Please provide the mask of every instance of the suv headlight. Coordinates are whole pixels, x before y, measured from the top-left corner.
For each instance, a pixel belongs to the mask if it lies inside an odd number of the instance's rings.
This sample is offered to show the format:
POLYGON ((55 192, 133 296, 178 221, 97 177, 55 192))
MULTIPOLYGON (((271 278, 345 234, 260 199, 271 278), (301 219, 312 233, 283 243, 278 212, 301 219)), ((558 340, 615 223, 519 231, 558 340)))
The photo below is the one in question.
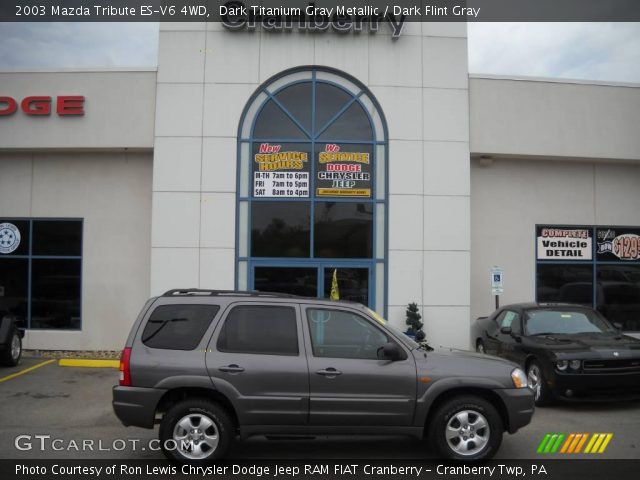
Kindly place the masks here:
POLYGON ((563 371, 564 371, 567 369, 569 362, 566 360, 560 360, 556 362, 556 366, 558 370, 563 371))
POLYGON ((515 368, 511 373, 511 377, 515 388, 525 388, 528 386, 528 382, 527 377, 524 371, 519 368, 515 368))
POLYGON ((569 363, 569 367, 573 370, 579 370, 581 366, 581 361, 579 360, 571 360, 569 363))

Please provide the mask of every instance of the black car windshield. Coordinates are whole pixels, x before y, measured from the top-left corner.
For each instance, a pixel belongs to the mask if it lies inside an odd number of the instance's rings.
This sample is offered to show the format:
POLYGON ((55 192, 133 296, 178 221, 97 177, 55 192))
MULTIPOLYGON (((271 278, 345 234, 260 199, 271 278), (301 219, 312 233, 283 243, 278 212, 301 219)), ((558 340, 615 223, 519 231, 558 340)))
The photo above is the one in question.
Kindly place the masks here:
POLYGON ((525 322, 525 329, 526 335, 543 335, 564 334, 595 333, 610 332, 614 330, 596 313, 590 310, 552 309, 539 309, 537 310, 528 310, 525 322))

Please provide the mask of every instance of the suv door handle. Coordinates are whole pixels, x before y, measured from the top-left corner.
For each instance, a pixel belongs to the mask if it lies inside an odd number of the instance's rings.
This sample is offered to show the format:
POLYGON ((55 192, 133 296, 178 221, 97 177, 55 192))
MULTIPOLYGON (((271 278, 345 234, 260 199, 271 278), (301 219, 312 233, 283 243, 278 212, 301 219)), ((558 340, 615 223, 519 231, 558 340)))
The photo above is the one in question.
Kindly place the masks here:
POLYGON ((227 366, 222 366, 218 368, 219 371, 233 373, 239 373, 244 371, 245 369, 235 364, 231 364, 227 366))
POLYGON ((318 373, 317 374, 329 377, 334 377, 342 374, 342 372, 332 367, 328 367, 330 368, 318 370, 316 373, 318 373))

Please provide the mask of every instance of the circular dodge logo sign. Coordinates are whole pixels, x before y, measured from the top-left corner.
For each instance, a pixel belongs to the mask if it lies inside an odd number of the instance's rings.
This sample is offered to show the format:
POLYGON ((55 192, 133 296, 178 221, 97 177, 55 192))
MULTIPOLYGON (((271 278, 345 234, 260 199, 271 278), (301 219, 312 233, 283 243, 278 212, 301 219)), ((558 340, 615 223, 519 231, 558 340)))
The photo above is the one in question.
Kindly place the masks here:
POLYGON ((19 231, 17 227, 10 223, 0 223, 0 254, 7 254, 11 253, 17 249, 19 245, 21 240, 21 236, 19 231))

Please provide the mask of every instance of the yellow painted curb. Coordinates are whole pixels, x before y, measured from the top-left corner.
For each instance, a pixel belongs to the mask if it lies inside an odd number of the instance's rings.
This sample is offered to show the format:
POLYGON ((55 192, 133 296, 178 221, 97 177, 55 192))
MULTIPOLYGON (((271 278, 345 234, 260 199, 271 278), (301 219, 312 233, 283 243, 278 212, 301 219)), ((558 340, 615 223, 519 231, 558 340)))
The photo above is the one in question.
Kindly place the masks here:
POLYGON ((0 378, 0 383, 1 383, 19 376, 34 370, 41 367, 52 363, 56 361, 53 359, 51 360, 47 360, 22 370, 10 375, 0 378))
POLYGON ((58 363, 59 366, 72 367, 80 367, 103 368, 119 368, 119 360, 110 360, 88 359, 76 359, 69 358, 65 359, 60 359, 58 363))

